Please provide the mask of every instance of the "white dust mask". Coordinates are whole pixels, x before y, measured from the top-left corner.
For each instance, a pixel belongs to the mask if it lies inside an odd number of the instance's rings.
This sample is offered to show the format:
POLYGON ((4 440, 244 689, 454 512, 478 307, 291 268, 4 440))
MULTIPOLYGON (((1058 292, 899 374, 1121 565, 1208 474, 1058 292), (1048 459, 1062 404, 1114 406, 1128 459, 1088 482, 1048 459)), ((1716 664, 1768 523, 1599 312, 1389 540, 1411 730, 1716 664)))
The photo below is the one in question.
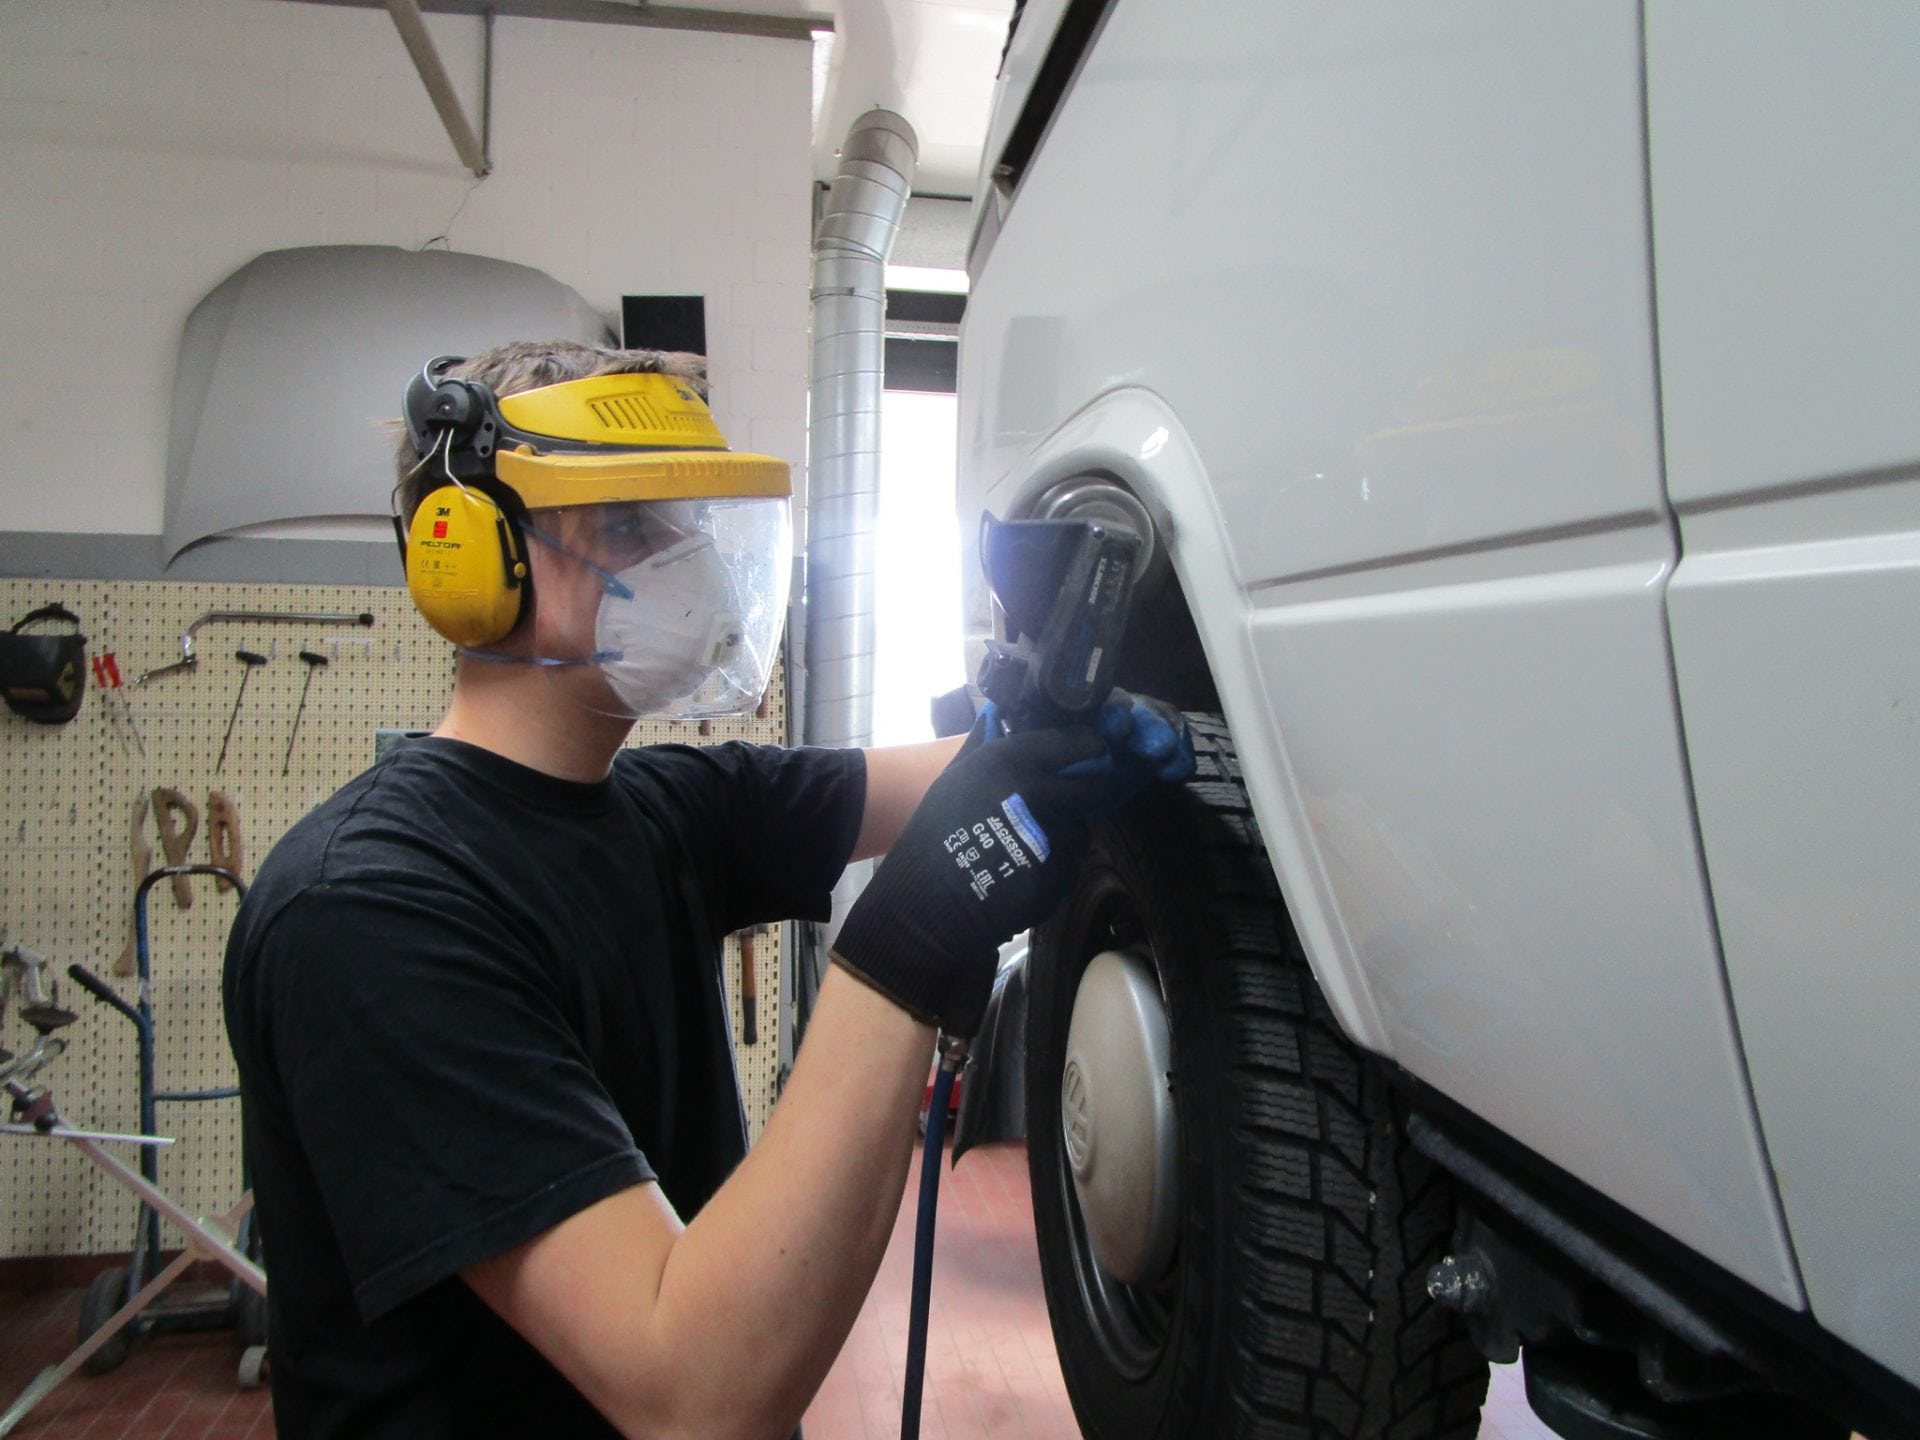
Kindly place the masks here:
POLYGON ((596 658, 613 691, 631 715, 639 716, 683 709, 711 678, 734 671, 747 640, 729 569, 709 535, 697 532, 615 573, 599 605, 596 626, 596 658))

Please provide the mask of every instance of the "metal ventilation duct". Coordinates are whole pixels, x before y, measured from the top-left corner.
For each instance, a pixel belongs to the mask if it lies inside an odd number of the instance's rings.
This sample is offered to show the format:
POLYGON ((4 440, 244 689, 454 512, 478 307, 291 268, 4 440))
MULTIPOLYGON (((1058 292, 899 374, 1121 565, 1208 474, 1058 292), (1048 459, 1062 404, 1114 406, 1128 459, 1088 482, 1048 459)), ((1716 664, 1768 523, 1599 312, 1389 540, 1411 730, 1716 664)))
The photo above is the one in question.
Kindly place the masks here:
POLYGON ((856 121, 846 138, 815 237, 812 289, 812 350, 807 499, 807 677, 803 738, 808 744, 854 746, 870 744, 872 730, 875 590, 874 541, 879 499, 885 262, 909 195, 918 145, 912 127, 899 114, 875 108, 856 121))
MULTIPOLYGON (((917 158, 917 137, 904 117, 876 108, 856 120, 847 137, 816 233, 812 293, 812 352, 808 457, 806 677, 803 738, 810 745, 863 746, 871 743, 875 637, 875 546, 880 474, 880 413, 884 383, 885 263, 908 198, 917 158)), ((865 883, 870 865, 851 865, 834 888, 832 934, 865 883)))

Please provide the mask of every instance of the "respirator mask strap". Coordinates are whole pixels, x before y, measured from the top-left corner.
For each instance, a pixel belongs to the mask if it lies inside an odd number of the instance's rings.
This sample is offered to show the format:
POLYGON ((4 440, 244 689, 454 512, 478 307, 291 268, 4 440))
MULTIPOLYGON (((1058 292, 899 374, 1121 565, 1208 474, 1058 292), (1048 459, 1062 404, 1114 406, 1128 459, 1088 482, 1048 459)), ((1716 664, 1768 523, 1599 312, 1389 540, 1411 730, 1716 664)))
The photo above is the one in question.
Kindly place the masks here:
MULTIPOLYGON (((530 515, 521 515, 520 531, 585 568, 599 580, 605 595, 628 600, 634 599, 634 591, 615 574, 563 544, 554 536, 533 522, 530 515)), ((579 657, 570 658, 536 655, 512 655, 490 650, 462 646, 457 653, 487 662, 503 664, 523 664, 552 669, 601 665, 621 658, 621 652, 597 649, 579 657)))
POLYGON ((529 515, 521 520, 521 529, 553 550, 572 559, 600 579, 604 593, 623 599, 634 599, 634 591, 614 573, 566 546, 534 523, 529 515))
POLYGON ((619 652, 596 651, 577 658, 566 658, 532 655, 512 655, 471 647, 456 647, 458 655, 490 663, 505 664, 518 664, 555 669, 602 664, 619 658, 619 652))

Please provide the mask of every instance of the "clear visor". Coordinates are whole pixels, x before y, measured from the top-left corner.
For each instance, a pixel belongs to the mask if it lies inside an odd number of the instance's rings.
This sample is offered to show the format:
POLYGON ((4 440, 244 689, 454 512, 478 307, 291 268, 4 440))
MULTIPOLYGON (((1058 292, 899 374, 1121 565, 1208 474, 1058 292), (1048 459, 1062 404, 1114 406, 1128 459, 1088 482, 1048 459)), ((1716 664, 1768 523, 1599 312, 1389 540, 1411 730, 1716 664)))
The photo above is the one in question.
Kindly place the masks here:
POLYGON ((783 498, 754 497, 687 501, 639 501, 536 510, 529 515, 529 528, 539 540, 574 557, 598 576, 602 590, 594 626, 592 656, 613 695, 610 713, 652 718, 693 719, 743 715, 755 711, 766 691, 784 623, 791 564, 789 501, 783 498))

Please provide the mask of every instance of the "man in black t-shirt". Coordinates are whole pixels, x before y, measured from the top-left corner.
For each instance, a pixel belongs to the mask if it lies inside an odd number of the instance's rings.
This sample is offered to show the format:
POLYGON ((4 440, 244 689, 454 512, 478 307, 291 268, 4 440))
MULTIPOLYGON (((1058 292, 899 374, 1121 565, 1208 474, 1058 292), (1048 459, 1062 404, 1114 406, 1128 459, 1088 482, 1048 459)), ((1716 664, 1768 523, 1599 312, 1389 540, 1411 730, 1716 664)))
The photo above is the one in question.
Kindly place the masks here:
POLYGON ((409 389, 398 515, 413 597, 461 652, 450 708, 432 736, 404 745, 298 823, 267 858, 234 923, 223 983, 270 1284, 269 1332, 276 1420, 282 1438, 790 1434, 845 1338, 878 1265, 899 1205, 936 1024, 970 1035, 984 1007, 999 941, 1041 918, 1071 879, 1088 820, 1147 779, 1177 774, 1182 737, 1165 726, 1115 724, 864 752, 746 746, 623 748, 637 715, 723 713, 757 699, 782 615, 785 466, 725 450, 686 358, 559 344, 506 347, 470 362, 432 362, 409 389), (720 961, 723 936, 758 921, 827 917, 830 889, 849 859, 892 852, 846 921, 789 1085, 750 1154, 735 1078, 720 961))

